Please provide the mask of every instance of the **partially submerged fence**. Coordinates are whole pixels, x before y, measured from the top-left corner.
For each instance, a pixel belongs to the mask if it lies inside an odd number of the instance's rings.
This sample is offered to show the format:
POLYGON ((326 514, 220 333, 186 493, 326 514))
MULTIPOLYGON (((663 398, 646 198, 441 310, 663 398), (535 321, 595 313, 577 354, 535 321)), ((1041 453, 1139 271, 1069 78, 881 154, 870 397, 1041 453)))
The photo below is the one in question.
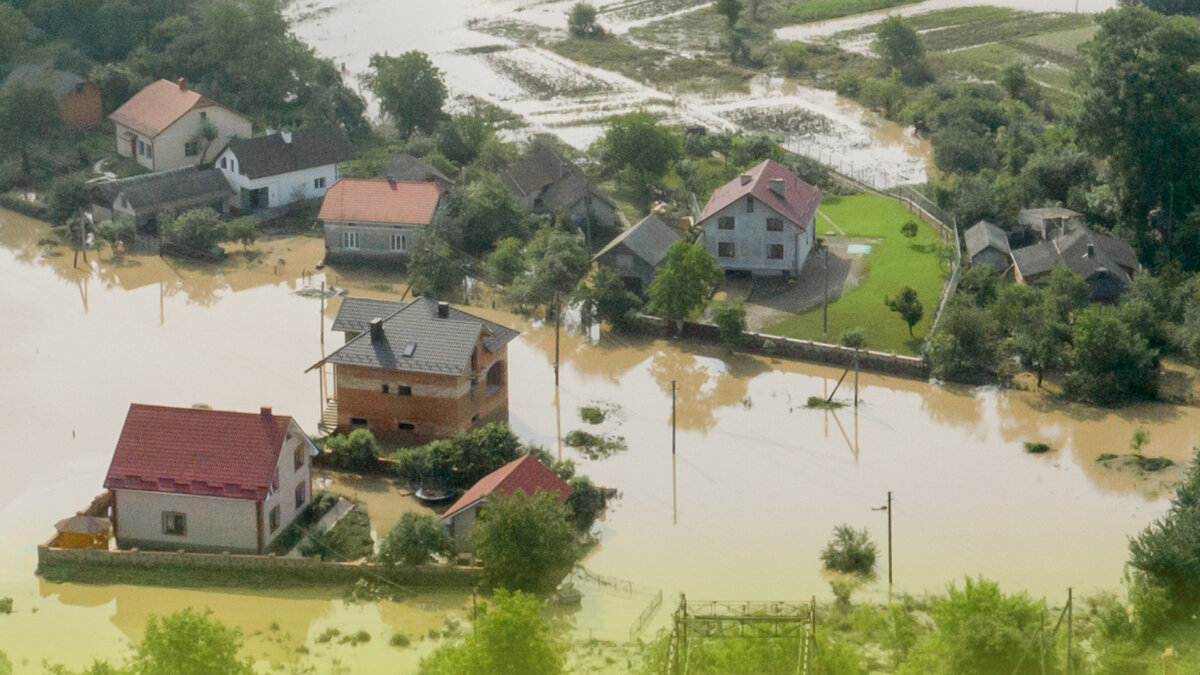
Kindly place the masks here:
POLYGON ((642 633, 661 605, 663 596, 662 590, 639 586, 630 581, 614 577, 597 574, 580 564, 573 571, 575 577, 580 580, 608 590, 632 599, 636 596, 649 597, 648 602, 635 619, 629 630, 629 641, 636 640, 642 633))

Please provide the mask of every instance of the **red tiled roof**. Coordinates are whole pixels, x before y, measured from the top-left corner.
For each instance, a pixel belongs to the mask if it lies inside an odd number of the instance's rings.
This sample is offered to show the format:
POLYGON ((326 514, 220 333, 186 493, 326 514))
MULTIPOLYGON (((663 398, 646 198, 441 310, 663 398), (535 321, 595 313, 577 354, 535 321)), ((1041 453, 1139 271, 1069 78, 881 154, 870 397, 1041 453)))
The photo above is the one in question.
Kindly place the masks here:
POLYGON ((511 462, 482 478, 473 486, 442 515, 443 521, 450 518, 484 498, 493 494, 507 496, 518 490, 530 495, 542 491, 558 493, 557 501, 560 505, 573 493, 573 489, 554 473, 531 456, 527 455, 511 462))
POLYGON ((218 106, 219 104, 178 83, 160 79, 142 89, 108 117, 115 122, 151 137, 157 136, 192 109, 198 107, 218 106))
POLYGON ((745 173, 751 179, 743 184, 742 174, 716 190, 708 201, 697 222, 702 222, 741 198, 751 194, 764 204, 778 212, 786 219, 804 231, 812 219, 821 201, 821 192, 773 160, 766 160, 745 173), (771 178, 784 180, 784 197, 781 197, 770 189, 771 178))
POLYGON ((341 179, 327 190, 317 219, 324 221, 331 221, 427 225, 431 223, 442 193, 442 188, 438 184, 427 182, 402 182, 381 180, 341 179))
POLYGON ((104 483, 105 488, 259 500, 265 499, 292 417, 265 412, 249 413, 131 404, 104 483))

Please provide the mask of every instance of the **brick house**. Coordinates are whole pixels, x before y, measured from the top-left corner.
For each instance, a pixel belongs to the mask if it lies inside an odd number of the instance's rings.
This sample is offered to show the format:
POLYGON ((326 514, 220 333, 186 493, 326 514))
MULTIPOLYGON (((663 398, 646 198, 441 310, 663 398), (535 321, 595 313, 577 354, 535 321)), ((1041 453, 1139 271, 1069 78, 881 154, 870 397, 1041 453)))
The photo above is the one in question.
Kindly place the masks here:
POLYGON ((252 124, 249 118, 221 105, 190 89, 183 78, 176 82, 160 79, 141 90, 108 117, 114 122, 118 155, 132 158, 150 171, 163 171, 211 161, 214 153, 235 138, 251 138, 252 124), (217 138, 210 144, 198 137, 205 122, 211 122, 217 129, 217 138))
POLYGON ((318 217, 323 229, 327 256, 339 259, 405 260, 416 241, 428 228, 436 226, 444 215, 447 205, 446 192, 439 184, 431 182, 401 182, 390 180, 341 179, 326 191, 318 217))
POLYGON ((474 550, 470 537, 476 518, 491 498, 510 495, 517 491, 532 495, 541 492, 556 492, 556 500, 560 505, 573 493, 573 489, 556 474, 533 457, 527 455, 511 462, 482 478, 456 501, 441 517, 441 521, 448 528, 453 552, 458 553, 468 553, 474 550))
POLYGON ((103 486, 112 492, 113 533, 120 548, 255 553, 262 553, 311 502, 311 457, 317 453, 307 436, 290 416, 275 415, 266 406, 257 413, 249 413, 131 404, 103 486))
POLYGON ((700 239, 724 270, 744 271, 760 275, 780 275, 793 277, 799 274, 815 242, 815 215, 822 198, 821 192, 773 160, 766 160, 718 189, 713 193, 697 220, 702 232, 700 239))
POLYGON ((4 80, 4 86, 17 81, 25 81, 31 84, 48 88, 56 98, 60 115, 64 123, 75 128, 86 128, 99 123, 102 118, 102 97, 99 85, 72 73, 54 69, 49 63, 38 65, 25 64, 15 67, 4 80))
POLYGON ((332 327, 346 334, 345 345, 308 370, 333 363, 337 428, 343 434, 357 428, 369 428, 375 436, 415 446, 490 422, 508 420, 507 344, 518 335, 516 331, 427 298, 418 298, 406 303, 346 297, 332 327))

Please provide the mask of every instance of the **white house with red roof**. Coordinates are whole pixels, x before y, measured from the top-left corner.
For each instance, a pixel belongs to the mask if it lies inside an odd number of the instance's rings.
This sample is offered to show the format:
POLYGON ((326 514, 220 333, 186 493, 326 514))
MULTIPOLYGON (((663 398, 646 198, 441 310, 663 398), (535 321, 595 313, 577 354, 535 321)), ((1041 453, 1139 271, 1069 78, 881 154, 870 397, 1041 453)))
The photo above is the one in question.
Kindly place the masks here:
POLYGON ((263 553, 311 502, 312 460, 317 451, 291 416, 276 415, 266 406, 257 413, 250 413, 131 404, 103 486, 112 492, 112 520, 115 539, 121 548, 253 553, 263 553))
POLYGON ((457 552, 470 552, 474 549, 470 536, 476 519, 481 511, 493 497, 512 495, 516 490, 531 495, 541 492, 551 492, 556 494, 556 500, 560 505, 573 493, 573 489, 556 474, 533 457, 527 455, 511 462, 482 478, 449 508, 442 516, 442 523, 448 527, 453 550, 457 552))
POLYGON ((381 260, 404 260, 420 235, 427 229, 437 224, 444 213, 447 202, 445 189, 439 183, 384 180, 340 179, 325 192, 318 218, 323 228, 327 254, 331 257, 342 258, 360 257, 381 260))
POLYGON ((814 245, 815 237, 815 215, 821 201, 821 192, 775 161, 766 160, 718 189, 711 196, 696 222, 702 229, 701 240, 723 269, 750 272, 754 274, 794 276, 798 275, 814 245))
POLYGON ((173 82, 161 78, 142 89, 109 116, 115 126, 118 155, 132 158, 151 171, 164 171, 208 162, 235 137, 250 138, 252 134, 252 123, 250 119, 190 89, 183 78, 173 82), (217 130, 217 137, 210 143, 199 135, 205 122, 210 122, 217 130))

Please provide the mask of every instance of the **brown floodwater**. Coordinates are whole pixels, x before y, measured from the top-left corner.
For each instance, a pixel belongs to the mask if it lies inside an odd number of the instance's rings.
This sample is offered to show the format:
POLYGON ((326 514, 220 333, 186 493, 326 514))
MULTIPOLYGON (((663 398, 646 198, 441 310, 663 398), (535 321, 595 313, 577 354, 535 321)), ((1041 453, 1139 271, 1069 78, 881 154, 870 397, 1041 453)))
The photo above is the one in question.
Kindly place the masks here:
MULTIPOLYGON (((523 331, 511 346, 510 420, 521 437, 559 452, 558 431, 581 429, 623 437, 627 449, 595 461, 562 447, 594 481, 622 492, 598 529, 601 541, 584 562, 590 571, 636 584, 626 596, 581 580, 584 605, 574 617, 578 635, 620 639, 652 593, 661 590, 668 608, 682 590, 695 599, 792 599, 830 595, 817 556, 836 524, 866 527, 886 553, 886 517, 876 510, 893 490, 895 585, 900 592, 936 591, 962 576, 980 574, 1039 596, 1120 588, 1129 537, 1165 510, 1174 470, 1149 478, 1097 464, 1100 453, 1126 453, 1133 430, 1144 425, 1152 435, 1144 453, 1185 461, 1200 440, 1200 409, 1157 404, 1098 411, 1022 392, 933 386, 923 382, 864 374, 859 379, 861 407, 828 412, 802 408, 807 396, 829 392, 841 373, 835 369, 649 340, 564 334, 558 408, 552 373, 554 332, 539 323, 491 309, 473 310, 523 331), (591 428, 579 419, 578 407, 595 401, 617 408, 603 424, 591 428), (671 459, 671 381, 676 383, 677 454, 671 459), (1046 456, 1027 455, 1021 444, 1034 439, 1057 448, 1046 456)), ((46 225, 0 210, 0 374, 6 489, 0 492, 0 595, 15 598, 16 613, 0 617, 0 650, 35 672, 44 658, 78 668, 94 657, 117 658, 139 637, 147 615, 203 606, 247 634, 247 653, 270 663, 313 663, 324 673, 337 662, 351 670, 409 672, 436 641, 423 640, 401 651, 386 644, 392 633, 422 636, 449 618, 469 616, 471 597, 461 592, 419 593, 396 602, 345 604, 336 590, 238 591, 42 583, 34 574, 37 544, 49 538, 55 521, 81 508, 99 491, 126 409, 131 401, 250 410, 265 404, 293 416, 312 433, 319 415, 318 379, 303 370, 321 357, 320 326, 329 346, 342 341, 328 330, 339 303, 297 295, 322 254, 321 240, 297 237, 259 242, 255 259, 236 252, 224 265, 181 265, 150 256, 90 254, 87 268, 75 269, 70 251, 47 256, 46 225), (371 632, 372 642, 357 647, 317 641, 326 628, 371 632)), ((338 485, 365 498, 380 531, 411 506, 384 483, 338 485)), ((405 287, 383 273, 346 271, 308 277, 309 285, 329 279, 374 296, 405 287)), ((886 596, 885 581, 862 591, 875 600, 886 596)), ((849 402, 851 377, 836 396, 849 402)))

